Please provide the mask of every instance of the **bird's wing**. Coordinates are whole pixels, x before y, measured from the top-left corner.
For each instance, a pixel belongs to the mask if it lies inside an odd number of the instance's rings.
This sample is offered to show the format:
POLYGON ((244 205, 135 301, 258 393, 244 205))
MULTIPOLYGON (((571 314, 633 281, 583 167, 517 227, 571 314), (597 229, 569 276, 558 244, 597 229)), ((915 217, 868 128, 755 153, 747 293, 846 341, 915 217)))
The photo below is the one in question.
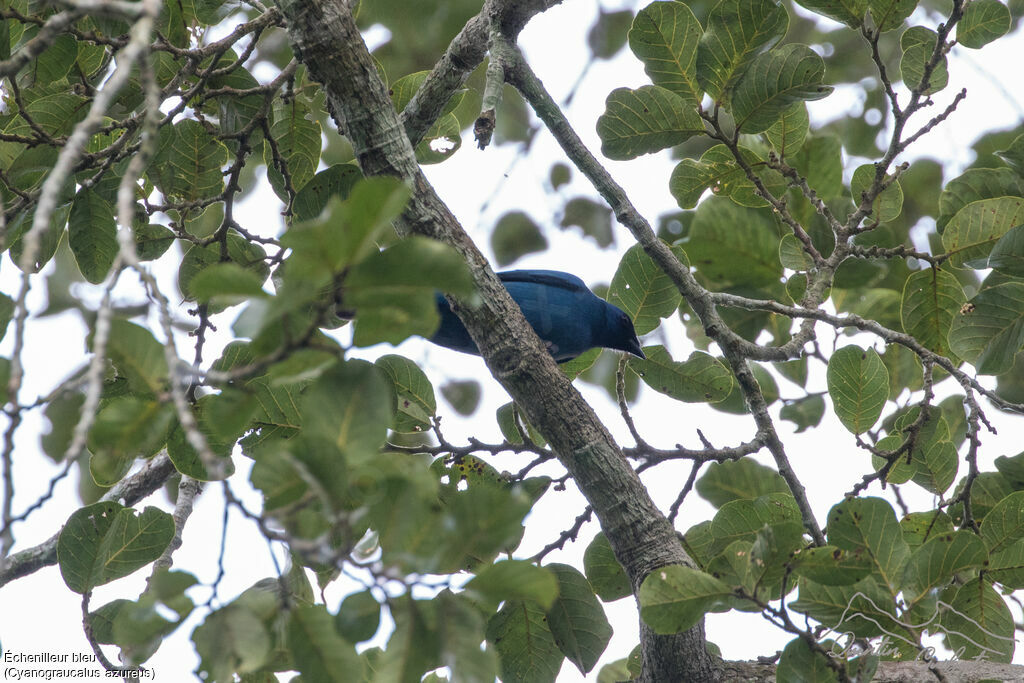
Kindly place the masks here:
POLYGON ((547 270, 512 270, 498 273, 498 277, 503 283, 518 282, 531 283, 555 287, 571 291, 589 291, 583 281, 575 275, 559 271, 547 270))

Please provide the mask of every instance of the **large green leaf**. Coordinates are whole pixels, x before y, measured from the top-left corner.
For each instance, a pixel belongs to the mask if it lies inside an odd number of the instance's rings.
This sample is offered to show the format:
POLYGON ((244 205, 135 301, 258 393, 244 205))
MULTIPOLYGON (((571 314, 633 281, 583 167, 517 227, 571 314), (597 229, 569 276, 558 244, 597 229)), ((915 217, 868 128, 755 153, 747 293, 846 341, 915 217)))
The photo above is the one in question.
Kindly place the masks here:
POLYGON ((793 105, 783 113, 778 121, 765 131, 764 135, 780 157, 795 154, 802 147, 810 128, 809 116, 806 104, 801 101, 793 105))
POLYGON ((940 354, 949 356, 951 352, 947 340, 948 334, 954 317, 966 300, 966 296, 958 279, 949 272, 935 269, 928 269, 913 273, 906 281, 902 294, 900 315, 904 331, 911 335, 927 348, 940 354))
POLYGON ((980 48, 1006 34, 1011 29, 1011 14, 1006 5, 998 0, 974 0, 965 7, 961 20, 957 25, 956 39, 958 44, 975 49, 980 48))
POLYGON ((975 366, 978 373, 998 375, 1010 369, 1017 353, 1024 344, 1024 283, 1008 282, 982 291, 960 310, 954 318, 949 333, 949 344, 952 351, 975 366))
POLYGON ((696 70, 697 47, 703 30, 687 4, 675 1, 658 1, 650 4, 637 13, 628 36, 630 47, 634 54, 644 62, 646 71, 654 84, 672 91, 693 102, 698 102, 703 91, 697 81, 696 70))
POLYGON ((616 558, 607 538, 603 532, 599 532, 588 546, 584 554, 584 568, 587 578, 596 594, 605 602, 613 601, 632 594, 632 589, 630 581, 623 568, 616 558))
POLYGON ((559 587, 559 595, 547 613, 547 622, 558 648, 583 673, 589 672, 596 664, 612 635, 612 629, 596 596, 587 578, 571 565, 554 563, 545 566, 556 575, 559 587))
MULTIPOLYGON (((899 181, 893 181, 887 188, 877 195, 871 206, 872 211, 871 216, 874 220, 885 222, 892 221, 901 214, 904 196, 899 181)), ((851 182, 851 192, 856 204, 860 204, 862 195, 873 185, 875 177, 875 168, 873 164, 865 164, 858 167, 854 172, 851 182)))
POLYGON ((944 534, 933 538, 916 550, 907 562, 903 578, 903 586, 906 596, 916 600, 921 599, 930 590, 942 587, 952 579, 955 574, 983 565, 987 561, 988 553, 985 545, 975 532, 961 529, 950 534, 944 534))
POLYGON ((732 108, 737 127, 746 133, 756 133, 765 131, 778 121, 786 110, 796 102, 821 99, 832 92, 832 86, 823 85, 824 61, 806 45, 790 44, 758 56, 751 64, 737 85, 732 100, 732 108))
POLYGON ((1005 275, 1018 278, 1024 278, 1024 224, 1011 229, 996 242, 989 256, 987 265, 1005 275))
MULTIPOLYGON (((656 265, 638 243, 629 248, 623 256, 612 279, 607 296, 609 302, 614 304, 626 312, 633 321, 637 335, 644 335, 658 327, 662 319, 670 315, 678 308, 681 295, 669 276, 656 265)), ((677 256, 686 259, 678 247, 673 249, 677 256)))
POLYGON ((868 0, 797 0, 798 4, 807 9, 845 24, 850 27, 857 28, 861 25, 868 8, 868 0))
POLYGON ((83 276, 91 283, 97 284, 103 281, 109 271, 118 252, 117 230, 111 206, 95 192, 83 188, 78 192, 72 205, 68 220, 68 231, 69 245, 83 276))
POLYGON ((754 541, 757 535, 766 525, 781 529, 790 526, 802 529, 802 517, 794 498, 789 492, 778 492, 760 496, 755 499, 737 499, 723 505, 715 515, 710 528, 713 540, 709 550, 713 556, 735 541, 754 541))
POLYGON ((396 419, 393 428, 400 432, 419 432, 430 428, 430 418, 436 414, 436 399, 433 386, 423 371, 412 361, 402 356, 389 354, 377 359, 374 364, 382 370, 392 383, 396 397, 396 419))
POLYGON ((344 304, 356 310, 354 344, 366 346, 385 341, 396 344, 413 334, 428 336, 436 330, 439 320, 435 299, 436 291, 464 294, 472 293, 472 283, 466 263, 462 256, 451 247, 438 241, 413 235, 384 250, 373 254, 353 267, 345 281, 344 304))
POLYGON ((273 122, 270 128, 271 138, 276 142, 275 146, 264 145, 264 161, 267 167, 267 176, 277 195, 284 201, 288 201, 290 197, 285 184, 285 177, 277 166, 283 162, 288 173, 289 187, 296 192, 313 178, 319 162, 321 147, 321 129, 319 123, 299 96, 286 99, 275 99, 273 122))
POLYGON ((852 550, 842 550, 834 546, 822 546, 803 550, 796 554, 791 563, 792 570, 797 575, 824 585, 835 586, 853 585, 873 572, 874 564, 869 553, 863 547, 852 550))
POLYGON ((788 30, 789 18, 787 11, 777 0, 723 0, 714 6, 708 18, 708 25, 699 45, 697 60, 698 79, 703 89, 717 102, 725 102, 729 92, 744 74, 749 64, 757 55, 778 43, 788 30))
POLYGON ((732 372, 714 357, 695 350, 685 362, 674 362, 664 347, 659 345, 644 347, 645 359, 630 357, 627 364, 648 386, 679 401, 712 403, 723 400, 729 393, 733 385, 732 372))
POLYGON ((828 390, 837 416, 844 426, 854 434, 860 434, 871 428, 879 418, 889 394, 887 370, 874 349, 863 349, 855 345, 849 345, 836 351, 829 360, 827 372, 828 390))
POLYGON ((1024 538, 1024 491, 1017 491, 997 503, 983 520, 980 534, 988 548, 989 552, 996 553, 1024 538))
POLYGON ((778 257, 780 238, 772 215, 764 211, 745 208, 726 198, 713 197, 700 204, 690 230, 688 241, 683 245, 692 266, 717 289, 732 287, 759 287, 778 282, 782 275, 782 266, 778 257))
POLYGON ((1024 198, 1016 197, 998 197, 975 201, 960 209, 947 224, 942 236, 943 246, 950 255, 950 262, 957 266, 966 265, 970 267, 987 267, 987 260, 995 243, 1012 228, 1024 223, 1024 198))
POLYGON ((510 683, 554 683, 558 675, 564 656, 558 647, 547 623, 546 611, 534 602, 510 600, 488 622, 486 634, 489 645, 493 647, 499 655, 501 680, 510 683))
POLYGON ((812 650, 802 638, 796 638, 787 644, 782 653, 777 666, 777 676, 779 680, 795 683, 831 683, 839 680, 836 673, 829 664, 829 660, 827 656, 818 651, 812 650))
POLYGON ((224 144, 215 138, 196 120, 186 119, 169 126, 161 126, 157 150, 146 174, 163 193, 175 199, 186 201, 196 201, 214 196, 222 192, 224 184, 221 168, 228 160, 228 151, 224 144))
MULTIPOLYGON (((699 160, 683 159, 673 170, 668 187, 682 209, 694 208, 706 190, 710 189, 718 196, 727 196, 740 205, 756 208, 768 206, 768 201, 759 195, 754 184, 726 146, 719 144, 706 151, 699 160)), ((744 147, 739 147, 742 157, 760 180, 763 187, 776 197, 783 195, 787 189, 786 182, 779 173, 768 168, 762 157, 757 153, 744 147)))
POLYGON ((905 85, 910 89, 920 89, 923 94, 930 95, 942 90, 948 83, 948 70, 946 56, 942 55, 930 73, 927 87, 922 88, 925 68, 933 56, 938 34, 930 29, 915 25, 901 35, 901 45, 903 52, 900 64, 900 73, 905 85))
POLYGON ((1011 662, 1015 646, 1013 617, 1004 600, 984 578, 979 577, 970 581, 959 588, 950 602, 950 608, 943 612, 940 619, 941 626, 947 633, 947 645, 966 659, 984 659, 997 662, 1011 662))
POLYGON ((704 131, 704 124, 697 112, 695 99, 689 99, 660 86, 652 85, 637 89, 617 88, 607 96, 605 112, 598 118, 597 131, 602 143, 602 153, 610 159, 624 160, 659 151, 680 144, 691 137, 704 131))
POLYGON ((558 581, 549 569, 537 566, 531 562, 513 559, 500 561, 482 568, 476 572, 476 576, 466 584, 466 590, 469 595, 491 601, 496 607, 501 601, 524 600, 534 602, 546 611, 553 603, 558 595, 558 581))
POLYGON ((375 452, 384 442, 392 417, 389 387, 380 369, 365 361, 349 360, 330 369, 308 387, 301 399, 304 427, 332 441, 349 454, 375 452))
POLYGON ((147 507, 140 515, 134 510, 109 500, 81 508, 71 515, 61 532, 57 544, 57 557, 62 577, 70 589, 81 594, 90 591, 95 587, 128 575, 157 559, 170 542, 174 532, 174 523, 170 515, 154 507, 147 507))
POLYGON ((293 608, 289 615, 287 626, 287 642, 294 666, 305 678, 326 683, 342 683, 350 679, 350 673, 359 669, 360 665, 354 647, 337 634, 331 617, 327 612, 323 605, 301 605, 293 608))
POLYGON ((705 472, 696 482, 696 489, 699 495, 716 507, 721 507, 732 500, 743 499, 754 499, 767 494, 788 492, 788 487, 778 472, 749 458, 744 458, 737 460, 711 463, 705 472))
POLYGON ((165 388, 168 371, 167 362, 162 345, 158 342, 149 330, 139 325, 120 319, 111 320, 110 330, 106 351, 119 376, 126 378, 130 392, 142 395, 150 395, 157 394, 165 388))
POLYGON ((828 516, 828 539, 831 544, 848 551, 865 550, 872 559, 877 572, 895 594, 901 587, 904 569, 911 553, 889 502, 879 498, 869 497, 847 499, 832 508, 828 516))
POLYGON ((945 187, 939 197, 939 213, 937 224, 939 232, 943 232, 948 223, 958 212, 969 204, 976 201, 1007 196, 1024 197, 1024 180, 1010 169, 1004 168, 971 168, 961 175, 951 180, 945 187))
POLYGON ((655 570, 644 579, 638 594, 641 617, 656 633, 665 634, 681 632, 693 626, 710 610, 730 596, 732 592, 728 585, 704 572, 680 565, 668 565, 655 570))
POLYGON ((867 0, 872 17, 872 20, 876 27, 882 31, 887 31, 899 28, 915 9, 919 0, 867 0))

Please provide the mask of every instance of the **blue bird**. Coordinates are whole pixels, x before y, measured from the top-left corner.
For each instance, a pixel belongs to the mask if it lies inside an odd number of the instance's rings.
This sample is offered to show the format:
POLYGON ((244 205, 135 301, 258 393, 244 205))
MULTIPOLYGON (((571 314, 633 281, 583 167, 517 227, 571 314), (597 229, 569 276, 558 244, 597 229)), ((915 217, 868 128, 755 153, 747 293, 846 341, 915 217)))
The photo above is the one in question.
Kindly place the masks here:
MULTIPOLYGON (((631 319, 625 312, 593 294, 579 278, 566 272, 546 270, 515 270, 498 273, 499 278, 530 324, 557 362, 566 362, 594 347, 603 347, 625 351, 645 359, 631 319)), ((430 338, 431 342, 461 352, 479 355, 479 351, 461 321, 451 310, 447 301, 439 292, 435 298, 441 321, 437 332, 430 338)))

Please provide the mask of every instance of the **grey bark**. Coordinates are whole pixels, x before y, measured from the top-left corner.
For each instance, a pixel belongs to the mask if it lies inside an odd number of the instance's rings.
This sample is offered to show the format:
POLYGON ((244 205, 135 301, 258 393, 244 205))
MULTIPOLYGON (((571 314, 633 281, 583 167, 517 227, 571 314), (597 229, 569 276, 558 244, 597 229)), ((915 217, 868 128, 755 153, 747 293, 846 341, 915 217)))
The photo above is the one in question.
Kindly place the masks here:
MULTIPOLYGON (((414 193, 398 227, 400 233, 424 235, 451 245, 465 257, 484 303, 471 309, 465 300, 452 298, 453 307, 478 346, 490 370, 546 438, 595 511, 603 529, 636 591, 648 573, 664 565, 689 563, 672 526, 658 508, 602 423, 556 365, 477 249, 418 168, 412 148, 347 7, 336 2, 283 0, 278 3, 288 20, 289 35, 297 55, 313 77, 324 85, 331 114, 352 145, 358 162, 366 175, 394 174, 408 181, 414 193)), ((706 652, 702 624, 682 634, 658 636, 641 624, 644 665, 642 681, 705 681, 717 679, 717 664, 706 652)), ((507 15, 501 22, 514 34, 522 25, 518 19, 507 15)))

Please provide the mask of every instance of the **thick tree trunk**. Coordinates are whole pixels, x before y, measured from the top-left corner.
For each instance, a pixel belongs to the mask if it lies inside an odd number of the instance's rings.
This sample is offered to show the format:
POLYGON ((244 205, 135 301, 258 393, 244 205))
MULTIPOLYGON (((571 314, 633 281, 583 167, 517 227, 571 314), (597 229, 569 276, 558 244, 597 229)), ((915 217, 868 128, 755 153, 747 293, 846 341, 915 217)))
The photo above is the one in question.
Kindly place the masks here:
MULTIPOLYGON (((478 250, 422 174, 404 130, 345 3, 334 0, 280 0, 293 47, 313 78, 324 84, 331 113, 353 147, 365 175, 393 174, 406 179, 415 191, 398 230, 406 234, 420 234, 440 240, 461 251, 469 264, 484 303, 473 310, 454 299, 454 308, 479 347, 493 375, 523 408, 530 422, 542 432, 592 506, 617 556, 636 589, 650 572, 664 565, 689 563, 672 526, 656 506, 607 430, 547 353, 478 250)), ((706 652, 702 626, 682 634, 659 636, 642 626, 641 630, 644 658, 643 681, 715 681, 716 663, 706 652)), ((524 9, 514 4, 502 23, 515 26, 517 22, 510 14, 524 9)))

